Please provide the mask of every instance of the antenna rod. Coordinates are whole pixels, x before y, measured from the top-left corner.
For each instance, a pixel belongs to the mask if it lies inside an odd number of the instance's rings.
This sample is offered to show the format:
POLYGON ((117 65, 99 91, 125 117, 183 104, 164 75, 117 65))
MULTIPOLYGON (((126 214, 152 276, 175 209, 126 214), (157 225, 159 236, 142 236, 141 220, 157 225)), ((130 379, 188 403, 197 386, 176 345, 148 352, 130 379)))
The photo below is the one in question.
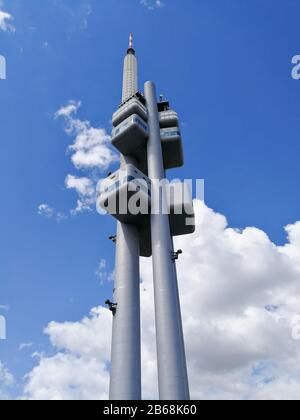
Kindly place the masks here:
POLYGON ((129 48, 132 49, 133 49, 133 34, 131 31, 129 38, 129 48))

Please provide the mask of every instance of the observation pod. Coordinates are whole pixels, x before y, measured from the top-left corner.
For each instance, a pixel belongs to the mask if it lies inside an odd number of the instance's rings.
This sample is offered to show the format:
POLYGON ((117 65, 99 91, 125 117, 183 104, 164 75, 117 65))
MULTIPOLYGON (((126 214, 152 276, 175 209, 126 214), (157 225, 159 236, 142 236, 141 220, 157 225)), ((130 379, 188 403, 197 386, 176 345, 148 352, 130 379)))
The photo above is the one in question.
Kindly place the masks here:
MULTIPOLYGON (((104 210, 122 223, 131 224, 142 227, 149 223, 149 216, 151 212, 152 196, 150 179, 132 165, 128 164, 101 182, 98 205, 104 210)), ((179 236, 194 233, 195 229, 195 216, 193 202, 190 187, 188 183, 176 182, 163 184, 159 188, 164 188, 166 192, 166 203, 162 203, 162 211, 169 215, 170 221, 170 227, 172 236, 179 236)))
POLYGON ((98 198, 97 203, 101 208, 123 224, 135 226, 138 230, 139 244, 139 255, 142 257, 150 257, 152 253, 151 244, 151 234, 148 240, 150 229, 149 216, 151 209, 151 180, 147 177, 133 165, 127 164, 119 170, 106 179, 102 181, 100 189, 100 194, 98 198))
POLYGON ((147 221, 151 207, 151 180, 147 177, 133 165, 128 164, 101 182, 100 192, 98 204, 101 208, 114 217, 122 223, 131 224, 138 226, 144 225, 147 221))
POLYGON ((181 133, 179 127, 172 127, 170 128, 164 128, 160 130, 163 158, 164 166, 165 170, 180 167, 184 166, 184 157, 183 150, 181 133))
POLYGON ((167 110, 159 113, 159 117, 160 127, 163 128, 175 127, 179 127, 179 120, 178 115, 175 111, 171 110, 167 110))
POLYGON ((179 236, 191 234, 195 232, 195 216, 194 207, 190 185, 186 182, 175 182, 167 185, 167 198, 169 206, 170 212, 170 227, 172 236, 179 236))
POLYGON ((159 119, 159 123, 161 130, 161 137, 163 157, 164 166, 165 170, 184 166, 184 157, 181 134, 179 126, 179 119, 178 115, 174 110, 170 109, 170 102, 161 98, 161 100, 158 104, 159 119))
POLYGON ((123 122, 113 129, 112 136, 112 142, 113 146, 119 150, 122 155, 126 156, 130 156, 139 161, 144 159, 145 153, 145 148, 147 140, 149 135, 147 123, 137 114, 133 114, 123 121, 123 122))
MULTIPOLYGON (((151 207, 152 201, 151 182, 149 178, 132 165, 128 164, 123 168, 113 174, 101 182, 100 194, 98 204, 101 208, 118 220, 119 222, 136 226, 139 230, 140 256, 145 257, 150 257, 152 253, 150 221, 151 207)), ((190 187, 188 183, 176 182, 171 183, 162 184, 160 188, 165 188, 166 194, 166 203, 162 204, 163 211, 169 216, 171 236, 174 237, 194 233, 195 229, 195 216, 193 202, 190 187)))
POLYGON ((145 100, 140 93, 136 93, 133 97, 129 98, 126 102, 122 103, 117 111, 113 114, 112 121, 113 126, 116 127, 120 124, 131 115, 136 114, 140 116, 146 123, 148 119, 148 112, 145 105, 145 100))

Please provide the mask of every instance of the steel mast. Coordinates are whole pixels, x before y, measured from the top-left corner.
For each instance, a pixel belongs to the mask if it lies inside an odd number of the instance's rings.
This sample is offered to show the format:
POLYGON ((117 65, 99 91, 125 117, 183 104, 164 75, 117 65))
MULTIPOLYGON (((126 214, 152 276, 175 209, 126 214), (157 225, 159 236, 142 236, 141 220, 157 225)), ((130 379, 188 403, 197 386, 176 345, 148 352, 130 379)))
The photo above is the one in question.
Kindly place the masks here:
MULTIPOLYGON (((175 262, 173 258, 174 252, 170 228, 170 223, 168 214, 151 214, 151 227, 153 262, 155 304, 157 351, 159 383, 159 394, 161 400, 189 400, 189 391, 182 326, 175 262)), ((165 179, 165 172, 161 142, 160 125, 155 86, 153 82, 147 82, 144 88, 148 111, 149 136, 147 149, 148 161, 148 176, 152 181, 152 194, 155 199, 161 199, 161 203, 151 203, 156 208, 160 208, 163 202, 167 201, 165 189, 161 188, 161 193, 155 190, 160 188, 158 181, 165 179)))

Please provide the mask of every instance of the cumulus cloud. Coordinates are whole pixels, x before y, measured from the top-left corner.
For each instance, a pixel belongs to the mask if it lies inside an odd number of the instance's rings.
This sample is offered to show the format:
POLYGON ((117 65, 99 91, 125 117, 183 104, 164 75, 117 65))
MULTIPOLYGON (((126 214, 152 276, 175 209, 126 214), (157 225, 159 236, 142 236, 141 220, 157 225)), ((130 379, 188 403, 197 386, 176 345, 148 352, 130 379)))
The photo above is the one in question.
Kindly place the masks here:
POLYGON ((10 23, 13 19, 12 15, 9 13, 2 10, 3 4, 4 3, 0 2, 0 31, 10 32, 14 32, 15 30, 14 26, 10 23))
POLYGON ((96 187, 95 185, 96 181, 94 181, 90 178, 84 177, 79 178, 75 176, 68 175, 65 181, 66 189, 72 189, 76 191, 80 198, 77 202, 77 205, 75 209, 71 210, 71 215, 75 216, 81 213, 88 212, 92 212, 92 206, 95 202, 96 187))
POLYGON ((50 323, 45 331, 57 352, 54 356, 39 355, 39 363, 26 377, 27 382, 24 390, 25 398, 36 400, 76 400, 107 399, 109 379, 108 362, 110 355, 111 327, 111 314, 106 308, 96 308, 91 311, 91 315, 76 323, 50 323))
MULTIPOLYGON (((262 230, 252 227, 241 230, 229 228, 226 218, 205 206, 202 202, 196 200, 197 229, 194 235, 175 239, 176 247, 184 249, 184 253, 178 263, 178 272, 192 399, 251 399, 255 400, 300 399, 300 305, 299 301, 300 287, 300 222, 287 226, 287 244, 277 247, 262 230)), ((53 345, 58 351, 53 357, 42 356, 36 368, 29 374, 25 391, 28 398, 61 399, 66 397, 76 399, 107 398, 111 315, 105 308, 93 309, 92 315, 78 323, 51 323, 46 330, 53 345), (87 367, 85 371, 75 376, 76 371, 81 372, 82 363, 87 367)), ((157 380, 152 275, 151 260, 143 260, 141 292, 142 302, 142 353, 144 398, 157 398, 157 380)))
POLYGON ((94 200, 79 199, 77 202, 76 207, 70 211, 70 212, 72 216, 76 216, 83 213, 91 212, 93 211, 91 205, 94 204, 94 200))
POLYGON ((117 160, 117 157, 110 146, 110 137, 104 128, 94 128, 89 121, 84 121, 75 117, 81 105, 81 102, 69 101, 69 103, 58 110, 55 115, 55 118, 64 118, 66 125, 65 131, 70 136, 74 136, 74 143, 69 148, 70 153, 72 154, 71 159, 72 162, 77 169, 89 169, 87 170, 97 169, 102 171, 107 169, 111 164, 117 160))
POLYGON ((79 178, 75 176, 69 175, 68 175, 66 179, 66 187, 69 189, 74 189, 76 190, 78 194, 85 196, 92 196, 94 193, 93 183, 92 183, 91 179, 90 179, 86 177, 79 178))
POLYGON ((75 101, 71 100, 68 104, 60 108, 55 114, 55 118, 63 117, 67 119, 72 117, 73 115, 77 114, 78 109, 81 107, 82 103, 81 101, 75 101))
POLYGON ((66 188, 75 190, 79 197, 75 208, 70 211, 71 215, 74 216, 86 212, 92 212, 96 199, 96 187, 100 173, 108 169, 110 165, 118 160, 117 154, 112 150, 110 138, 105 129, 93 127, 89 121, 77 119, 78 110, 82 105, 81 101, 69 101, 66 105, 60 108, 55 114, 55 119, 62 118, 65 123, 65 131, 67 135, 74 138, 74 142, 68 147, 68 151, 71 155, 71 160, 76 170, 85 170, 87 177, 79 177, 72 175, 68 175, 65 181, 66 188))
POLYGON ((0 383, 5 386, 9 386, 13 385, 14 381, 14 377, 13 376, 3 364, 0 360, 0 383))
POLYGON ((10 398, 9 393, 10 389, 11 389, 15 382, 14 378, 13 376, 1 361, 0 362, 0 400, 5 400, 10 398))
POLYGON ((68 216, 64 212, 59 212, 47 204, 40 204, 38 208, 38 214, 49 219, 53 219, 59 222, 68 218, 69 215, 74 216, 87 212, 92 212, 96 201, 96 189, 100 173, 108 169, 110 165, 118 160, 117 154, 112 150, 110 138, 105 129, 93 127, 89 121, 77 118, 78 111, 82 105, 81 101, 75 101, 71 100, 66 105, 61 107, 54 115, 54 119, 63 119, 65 124, 65 131, 68 136, 72 137, 74 141, 68 148, 68 152, 71 156, 71 161, 77 170, 81 170, 85 171, 87 176, 83 177, 69 174, 65 180, 65 185, 67 189, 76 191, 78 195, 76 203, 76 207, 70 210, 68 216))

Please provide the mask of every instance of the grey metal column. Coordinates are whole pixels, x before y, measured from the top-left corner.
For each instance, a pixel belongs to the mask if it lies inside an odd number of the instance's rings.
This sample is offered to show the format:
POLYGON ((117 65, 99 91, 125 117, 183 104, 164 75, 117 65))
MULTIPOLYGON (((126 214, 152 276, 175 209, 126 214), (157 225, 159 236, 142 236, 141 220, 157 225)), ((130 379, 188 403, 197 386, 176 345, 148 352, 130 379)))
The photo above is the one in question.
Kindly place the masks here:
POLYGON ((117 304, 117 310, 113 322, 112 350, 111 359, 112 369, 110 383, 110 400, 141 400, 141 375, 140 324, 140 288, 139 257, 140 253, 139 246, 139 233, 137 227, 118 222, 117 231, 117 239, 116 262, 115 285, 114 299, 117 304))
MULTIPOLYGON (((112 342, 110 390, 110 400, 141 400, 141 336, 140 313, 140 261, 139 232, 136 226, 125 224, 118 222, 117 227, 116 259, 115 270, 115 281, 114 300, 117 304, 117 310, 113 320, 112 342)), ((137 164, 133 158, 121 156, 121 168, 127 164, 137 164)))
MULTIPOLYGON (((170 231, 169 216, 162 214, 151 214, 151 221, 154 285, 156 326, 159 390, 160 400, 186 400, 190 399, 183 337, 176 271, 172 260, 173 244, 170 231)), ((148 154, 148 168, 149 178, 159 180, 164 179, 165 175, 161 143, 159 118, 157 104, 156 90, 153 82, 146 82, 145 87, 145 94, 149 115, 149 138, 147 150, 148 154)), ((153 189, 158 188, 154 183, 153 189)), ((157 197, 156 190, 153 195, 157 197)))
MULTIPOLYGON (((140 272, 139 261, 140 257, 139 238, 139 232, 136 226, 124 224, 117 222, 117 229, 116 257, 115 272, 115 281, 114 302, 117 303, 117 309, 113 321, 111 361, 110 394, 110 400, 141 400, 141 337, 140 314, 140 272)), ((133 47, 133 38, 131 33, 130 36, 129 47, 124 62, 122 104, 138 91, 138 68, 137 61, 133 47)), ((131 164, 136 165, 136 161, 129 156, 121 156, 121 167, 127 164, 131 164)))

